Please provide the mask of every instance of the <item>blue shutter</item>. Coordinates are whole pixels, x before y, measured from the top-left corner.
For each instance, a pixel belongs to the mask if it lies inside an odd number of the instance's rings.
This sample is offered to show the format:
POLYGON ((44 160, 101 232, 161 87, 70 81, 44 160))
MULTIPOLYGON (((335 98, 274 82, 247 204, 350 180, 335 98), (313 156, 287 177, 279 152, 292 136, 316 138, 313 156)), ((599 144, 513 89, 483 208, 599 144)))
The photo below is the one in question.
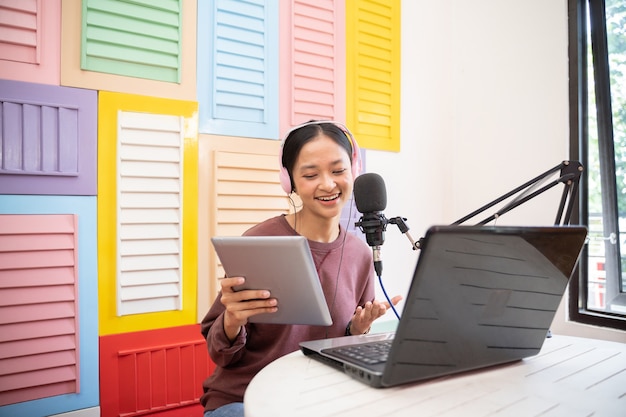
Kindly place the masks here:
POLYGON ((234 1, 217 0, 198 2, 198 20, 204 23, 198 27, 198 95, 200 119, 199 124, 200 132, 226 135, 276 139, 278 135, 278 2, 274 0, 234 1))

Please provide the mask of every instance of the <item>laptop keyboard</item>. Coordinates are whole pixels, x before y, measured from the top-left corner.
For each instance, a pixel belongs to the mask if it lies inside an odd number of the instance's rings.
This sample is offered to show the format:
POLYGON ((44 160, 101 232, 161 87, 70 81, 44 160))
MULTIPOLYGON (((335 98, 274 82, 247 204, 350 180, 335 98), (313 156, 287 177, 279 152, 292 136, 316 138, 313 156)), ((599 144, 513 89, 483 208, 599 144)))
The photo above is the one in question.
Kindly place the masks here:
POLYGON ((346 359, 368 365, 373 365, 387 361, 388 356, 393 340, 382 340, 360 344, 331 348, 323 350, 324 353, 331 354, 337 357, 346 359))

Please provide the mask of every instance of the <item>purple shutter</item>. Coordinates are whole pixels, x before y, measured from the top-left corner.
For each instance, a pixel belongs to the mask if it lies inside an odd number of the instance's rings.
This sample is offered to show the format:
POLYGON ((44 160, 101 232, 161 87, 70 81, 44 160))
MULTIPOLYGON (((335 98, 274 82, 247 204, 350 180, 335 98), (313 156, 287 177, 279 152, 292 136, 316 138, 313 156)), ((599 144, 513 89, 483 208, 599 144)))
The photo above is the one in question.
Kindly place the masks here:
POLYGON ((0 80, 0 194, 96 195, 96 171, 97 91, 14 81, 0 80))

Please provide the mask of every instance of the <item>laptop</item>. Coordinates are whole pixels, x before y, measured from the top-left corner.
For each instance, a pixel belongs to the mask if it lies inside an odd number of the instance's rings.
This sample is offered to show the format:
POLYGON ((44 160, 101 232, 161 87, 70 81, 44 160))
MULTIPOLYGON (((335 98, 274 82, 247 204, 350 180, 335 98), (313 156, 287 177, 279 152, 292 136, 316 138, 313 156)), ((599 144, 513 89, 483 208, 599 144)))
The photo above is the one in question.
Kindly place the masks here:
POLYGON ((306 238, 302 236, 218 236, 210 239, 226 273, 229 277, 242 276, 247 280, 242 286, 234 287, 235 290, 250 289, 262 289, 269 290, 272 297, 278 299, 278 312, 261 314, 250 317, 249 321, 255 323, 292 324, 328 326, 332 324, 330 312, 322 289, 320 280, 306 238))
POLYGON ((304 354, 328 364, 373 387, 388 387, 450 375, 519 360, 537 354, 542 347, 567 285, 577 263, 587 235, 587 228, 580 226, 522 227, 509 226, 432 226, 427 232, 396 332, 335 338, 303 342, 299 346, 304 354))

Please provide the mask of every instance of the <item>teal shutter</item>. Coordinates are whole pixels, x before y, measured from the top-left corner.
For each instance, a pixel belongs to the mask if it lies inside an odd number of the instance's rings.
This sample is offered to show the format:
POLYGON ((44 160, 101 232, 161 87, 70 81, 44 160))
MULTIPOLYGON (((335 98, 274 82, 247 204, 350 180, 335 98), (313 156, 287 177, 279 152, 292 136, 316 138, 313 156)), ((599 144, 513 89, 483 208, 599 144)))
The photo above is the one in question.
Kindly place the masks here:
POLYGON ((200 110, 199 128, 201 133, 207 133, 260 138, 278 138, 278 2, 274 0, 260 0, 236 1, 216 0, 198 2, 199 21, 206 22, 198 27, 198 98, 200 110))
POLYGON ((180 73, 182 49, 182 0, 161 0, 157 1, 145 0, 126 1, 122 0, 83 0, 81 63, 81 68, 85 70, 169 82, 180 83, 180 73))

